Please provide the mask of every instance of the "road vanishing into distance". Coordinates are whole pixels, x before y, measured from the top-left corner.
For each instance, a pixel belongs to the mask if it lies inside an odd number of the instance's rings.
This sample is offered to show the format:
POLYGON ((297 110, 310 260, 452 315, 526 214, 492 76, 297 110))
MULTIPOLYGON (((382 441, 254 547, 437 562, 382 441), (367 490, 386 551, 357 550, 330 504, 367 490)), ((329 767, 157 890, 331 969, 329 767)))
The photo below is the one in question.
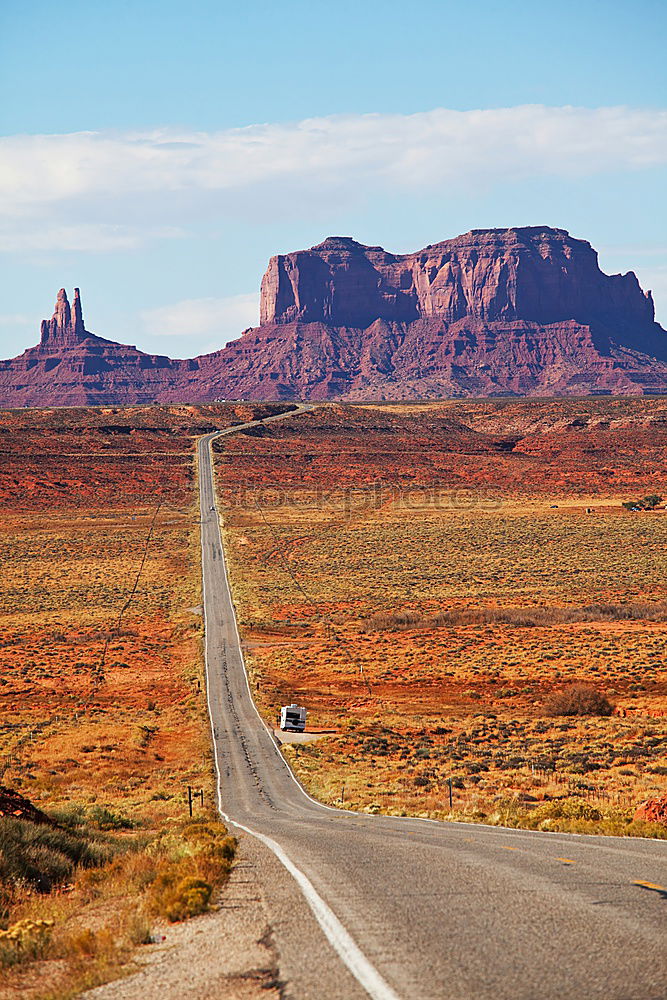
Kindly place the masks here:
POLYGON ((300 1000, 500 1000, 665 1000, 667 995, 667 841, 529 832, 481 825, 374 816, 329 808, 312 800, 293 777, 254 704, 246 676, 227 574, 216 503, 210 445, 213 438, 253 426, 255 422, 203 437, 199 443, 199 474, 208 696, 221 812, 236 832, 244 831, 242 857, 257 867, 270 918, 285 998, 300 1000))

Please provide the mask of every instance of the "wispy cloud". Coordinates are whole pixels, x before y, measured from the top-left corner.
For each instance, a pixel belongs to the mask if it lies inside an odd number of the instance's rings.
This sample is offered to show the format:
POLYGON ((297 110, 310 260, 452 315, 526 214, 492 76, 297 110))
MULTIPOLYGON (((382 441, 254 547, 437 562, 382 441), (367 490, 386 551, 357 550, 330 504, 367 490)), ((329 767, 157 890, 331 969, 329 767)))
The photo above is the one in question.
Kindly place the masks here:
POLYGON ((213 297, 183 300, 164 306, 141 311, 140 318, 147 334, 160 337, 207 336, 215 337, 216 346, 221 346, 228 340, 239 335, 242 330, 258 324, 259 318, 259 295, 254 293, 218 298, 213 297))
POLYGON ((615 171, 636 171, 667 164, 667 112, 619 107, 596 109, 566 107, 526 106, 463 112, 444 109, 410 115, 382 114, 333 116, 285 124, 266 124, 215 132, 192 132, 170 128, 140 132, 87 132, 62 135, 16 135, 0 139, 0 210, 15 221, 0 244, 9 249, 14 232, 29 250, 40 237, 55 241, 59 232, 69 248, 111 250, 173 235, 193 218, 221 218, 242 208, 263 215, 285 211, 298 215, 332 199, 347 205, 378 190, 420 189, 422 193, 437 192, 442 185, 487 188, 521 178, 547 176, 587 176, 615 171))
POLYGON ((177 238, 183 235, 183 230, 176 227, 140 227, 124 225, 51 223, 44 225, 15 225, 5 221, 0 224, 0 251, 12 252, 25 251, 74 251, 107 252, 134 249, 152 241, 177 238))
POLYGON ((0 314, 0 327, 9 327, 13 329, 19 327, 24 327, 29 328, 35 325, 34 317, 27 314, 13 313, 9 313, 5 314, 0 314))

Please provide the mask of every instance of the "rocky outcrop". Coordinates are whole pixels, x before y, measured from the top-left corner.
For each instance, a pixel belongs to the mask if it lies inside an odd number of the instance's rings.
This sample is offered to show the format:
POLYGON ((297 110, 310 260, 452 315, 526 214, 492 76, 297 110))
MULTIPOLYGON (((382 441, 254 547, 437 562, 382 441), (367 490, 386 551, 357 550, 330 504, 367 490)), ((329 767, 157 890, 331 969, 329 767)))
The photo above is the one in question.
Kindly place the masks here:
POLYGON ((246 392, 256 392, 267 379, 285 395, 298 394, 312 398, 399 399, 446 396, 537 395, 667 392, 667 334, 655 323, 652 295, 643 292, 634 273, 608 276, 600 270, 596 253, 590 245, 557 228, 530 227, 502 230, 476 230, 412 254, 394 255, 378 247, 366 247, 347 237, 331 237, 311 249, 272 257, 262 283, 259 327, 225 350, 231 369, 246 392))
POLYGON ((216 353, 180 362, 98 338, 85 330, 78 291, 70 308, 64 291, 60 291, 52 320, 43 322, 41 344, 9 362, 0 362, 0 405, 20 405, 205 401, 218 398, 279 399, 398 399, 506 395, 667 394, 667 333, 655 322, 652 294, 643 292, 634 273, 608 276, 600 270, 595 249, 558 228, 531 227, 500 230, 477 230, 402 256, 343 237, 331 237, 311 249, 272 257, 262 282, 260 324, 216 353))
POLYGON ((54 405, 66 406, 125 403, 151 403, 172 389, 179 395, 189 362, 174 361, 164 356, 147 354, 130 345, 122 345, 94 335, 85 329, 79 289, 75 289, 71 307, 65 289, 58 291, 54 313, 50 320, 42 320, 40 344, 9 361, 0 361, 0 405, 13 407, 54 405))
POLYGON ((41 331, 40 346, 46 349, 58 349, 74 347, 83 341, 91 335, 85 330, 79 289, 75 288, 72 306, 70 307, 65 288, 59 290, 57 297, 53 317, 49 320, 43 320, 41 324, 41 331))
POLYGON ((650 798, 639 805, 634 814, 633 819, 637 821, 660 823, 667 826, 667 794, 650 798))
POLYGON ((35 806, 26 798, 13 789, 0 785, 0 818, 19 819, 42 825, 56 826, 55 822, 47 815, 35 806))

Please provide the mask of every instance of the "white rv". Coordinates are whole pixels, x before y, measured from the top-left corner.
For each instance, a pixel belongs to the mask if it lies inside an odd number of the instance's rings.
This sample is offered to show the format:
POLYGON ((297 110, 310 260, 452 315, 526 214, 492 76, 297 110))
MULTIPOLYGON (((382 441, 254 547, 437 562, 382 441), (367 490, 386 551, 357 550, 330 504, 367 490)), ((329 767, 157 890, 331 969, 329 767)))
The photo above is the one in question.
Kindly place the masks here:
POLYGON ((304 732, 306 723, 306 708, 294 704, 281 707, 280 722, 280 730, 285 731, 304 732))

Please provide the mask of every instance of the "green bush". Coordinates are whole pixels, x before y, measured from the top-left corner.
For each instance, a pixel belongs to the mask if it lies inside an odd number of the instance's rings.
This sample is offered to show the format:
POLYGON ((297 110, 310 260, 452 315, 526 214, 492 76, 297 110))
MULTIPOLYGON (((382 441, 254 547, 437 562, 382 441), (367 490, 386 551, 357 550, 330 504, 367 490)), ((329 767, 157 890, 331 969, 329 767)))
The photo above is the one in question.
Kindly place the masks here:
POLYGON ((191 822, 184 826, 159 865, 149 891, 149 908, 154 915, 165 917, 171 921, 178 921, 203 912, 208 908, 214 887, 222 886, 227 880, 237 848, 237 838, 228 835, 226 827, 217 820, 191 822))
POLYGON ((119 830, 132 829, 136 826, 135 822, 122 814, 114 811, 104 806, 99 806, 95 805, 90 808, 88 812, 89 821, 101 830, 119 830))
POLYGON ((586 820, 599 822, 603 818, 603 814, 600 810, 584 800, 573 798, 569 798, 548 802, 537 806, 532 813, 532 819, 538 821, 556 819, 586 820))
POLYGON ((86 810, 85 806, 79 803, 70 802, 63 805, 50 808, 48 815, 60 826, 72 829, 85 826, 86 822, 86 810))
POLYGON ((622 506, 629 510, 652 510, 663 502, 663 497, 656 494, 646 496, 640 500, 624 502, 622 506))
POLYGON ((117 850, 114 845, 105 840, 87 836, 75 831, 34 823, 16 818, 2 817, 0 821, 0 884, 26 884, 42 892, 48 892, 54 886, 67 880, 76 867, 91 867, 103 865, 113 857, 117 850))
POLYGON ((73 829, 94 825, 98 830, 109 831, 125 830, 135 828, 137 824, 131 819, 119 812, 102 805, 85 806, 78 803, 69 803, 63 806, 53 808, 48 811, 50 816, 58 825, 73 829))

